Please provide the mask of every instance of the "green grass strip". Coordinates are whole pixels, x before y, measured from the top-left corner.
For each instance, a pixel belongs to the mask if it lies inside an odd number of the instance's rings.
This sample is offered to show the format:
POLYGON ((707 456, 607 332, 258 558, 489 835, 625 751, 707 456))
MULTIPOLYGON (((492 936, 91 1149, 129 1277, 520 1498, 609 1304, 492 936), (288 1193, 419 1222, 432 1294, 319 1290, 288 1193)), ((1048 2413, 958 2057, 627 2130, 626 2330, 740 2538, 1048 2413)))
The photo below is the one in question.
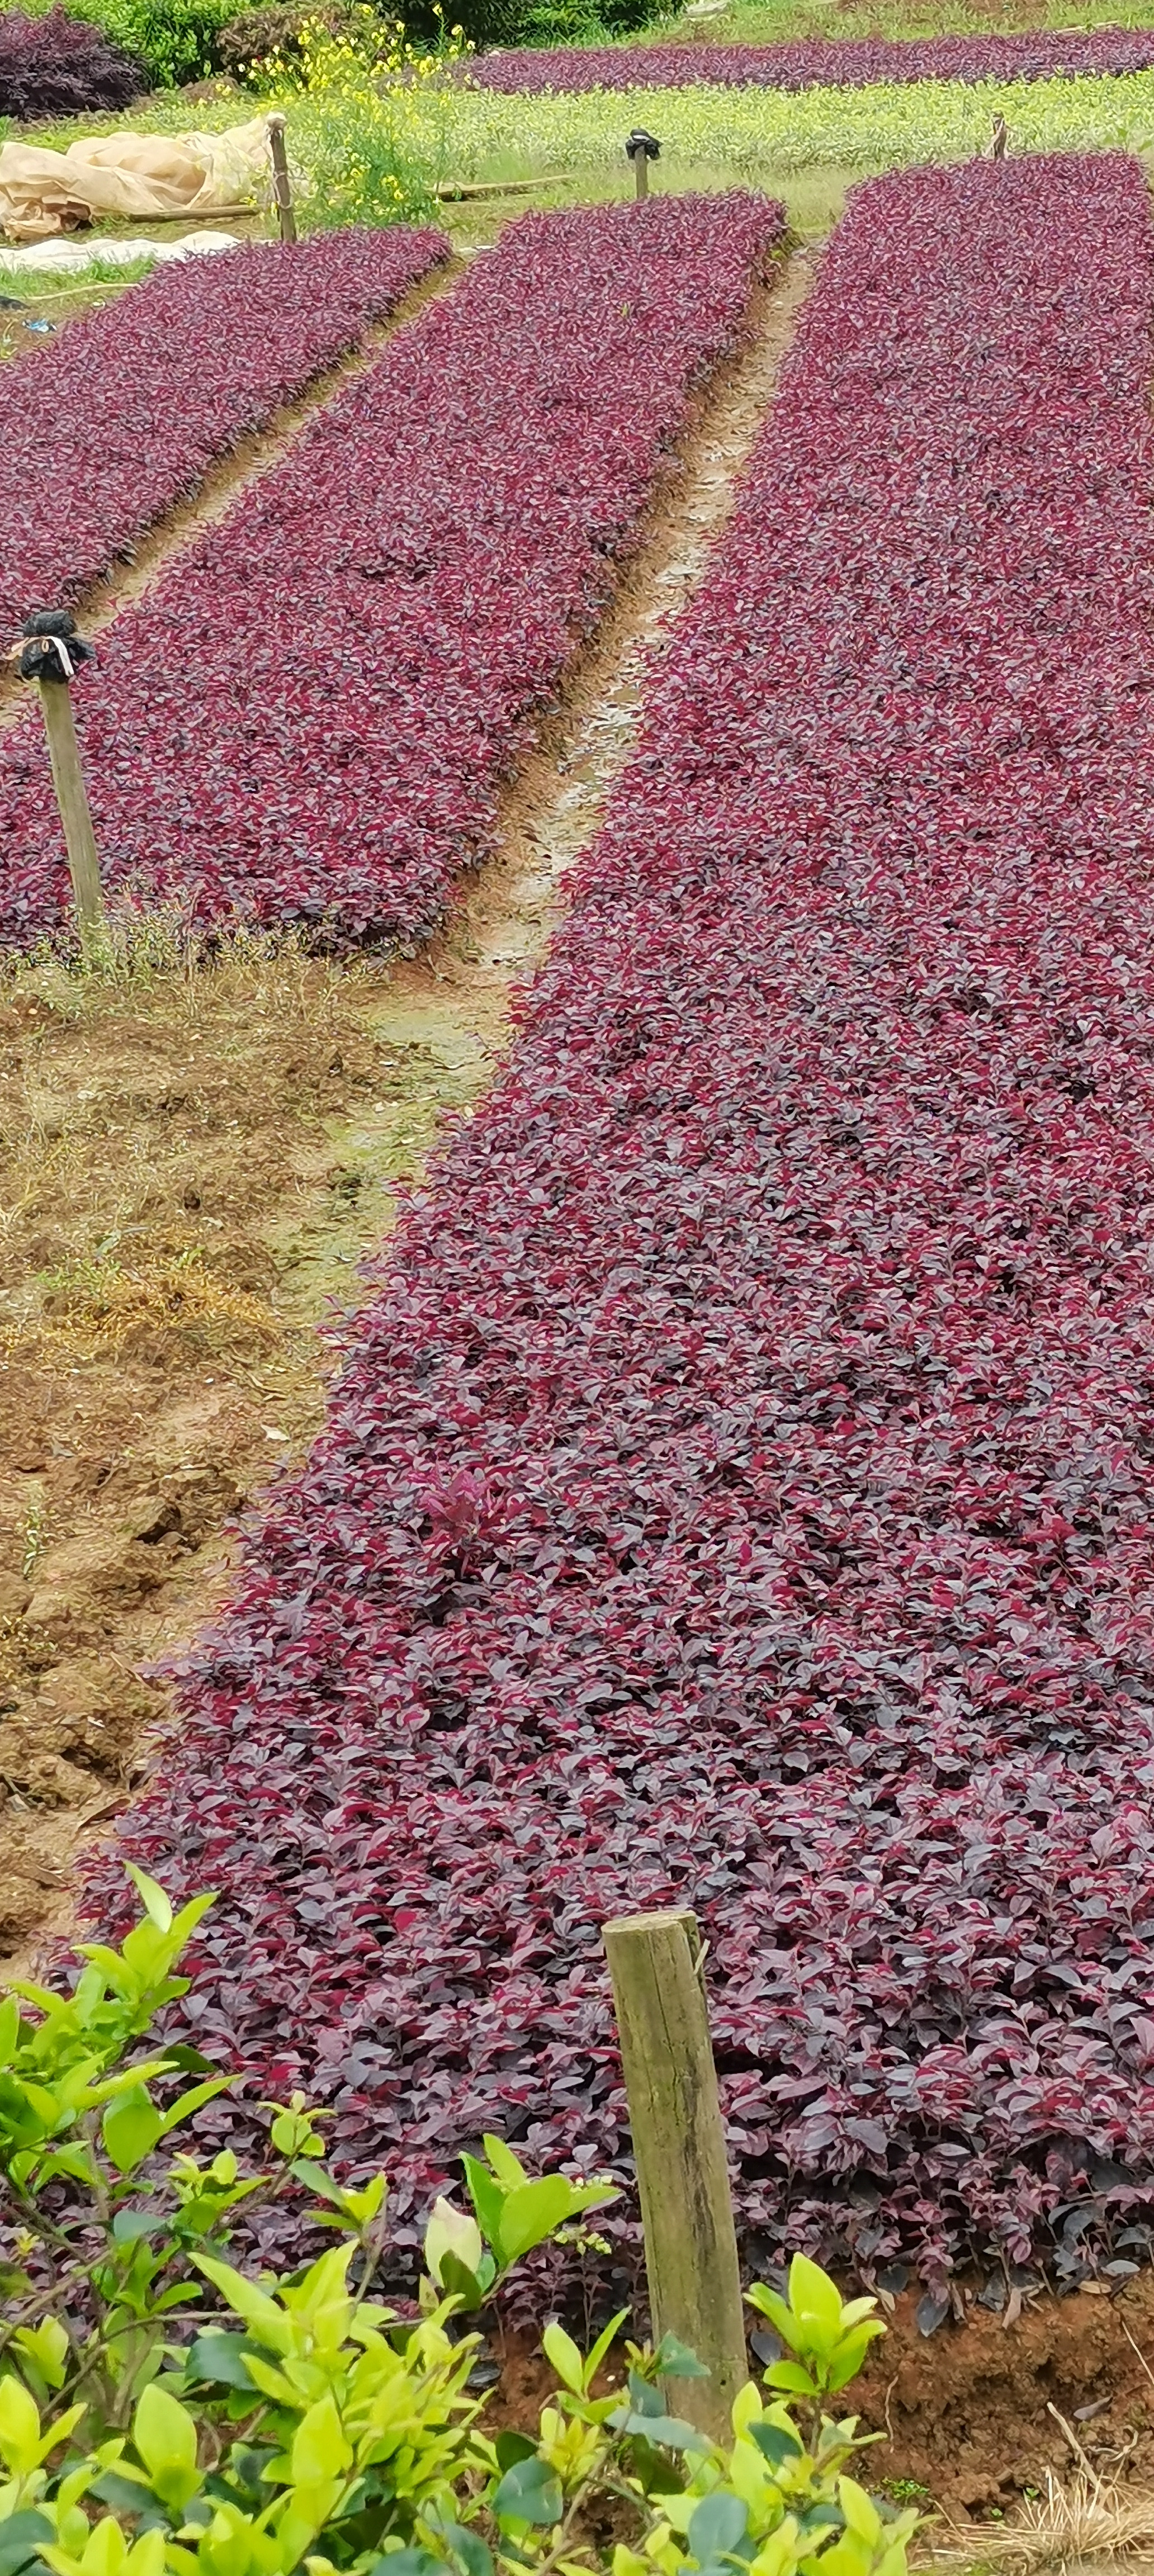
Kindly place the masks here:
POLYGON ((859 90, 819 88, 796 94, 749 88, 644 89, 559 97, 508 97, 486 92, 437 100, 430 108, 429 152, 463 179, 551 170, 602 170, 621 161, 624 135, 640 122, 661 138, 665 159, 654 174, 655 184, 674 184, 676 164, 710 165, 746 175, 803 170, 823 163, 861 171, 967 159, 988 146, 993 113, 1005 115, 1014 151, 1103 150, 1154 151, 1154 71, 1120 77, 1058 78, 1030 83, 881 85, 859 90))
MULTIPOLYGON (((438 180, 495 181, 568 173, 569 186, 541 188, 532 198, 443 210, 451 231, 488 239, 523 205, 627 194, 633 185, 623 152, 624 137, 636 122, 656 133, 664 147, 652 183, 668 191, 752 182, 786 199, 791 221, 801 233, 822 238, 841 214, 846 187, 864 175, 893 168, 966 159, 988 148, 993 113, 1005 115, 1013 152, 1121 149, 1154 158, 1154 70, 1137 74, 975 85, 960 83, 884 84, 858 90, 817 88, 799 94, 715 86, 535 98, 433 88, 373 103, 334 95, 284 98, 292 149, 306 170, 341 158, 360 167, 372 158, 385 130, 429 187, 438 180)), ((152 130, 179 130, 190 122, 188 100, 149 100, 148 112, 63 125, 36 135, 64 149, 75 134, 144 123, 152 130)), ((259 102, 247 98, 196 102, 196 121, 217 131, 250 118, 259 102)), ((363 215, 379 221, 381 208, 365 203, 363 215)))

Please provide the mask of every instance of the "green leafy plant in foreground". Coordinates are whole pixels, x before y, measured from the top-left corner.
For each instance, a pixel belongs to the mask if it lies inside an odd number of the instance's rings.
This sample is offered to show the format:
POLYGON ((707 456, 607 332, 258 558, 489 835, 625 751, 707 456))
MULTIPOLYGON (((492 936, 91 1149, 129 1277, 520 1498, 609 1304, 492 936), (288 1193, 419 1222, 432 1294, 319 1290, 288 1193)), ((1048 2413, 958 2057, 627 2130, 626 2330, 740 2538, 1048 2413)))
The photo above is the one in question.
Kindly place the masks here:
POLYGON ((601 2390, 627 2318, 615 2316, 587 2355, 555 2321, 542 2341, 558 2384, 533 2436, 490 2431, 471 2382, 482 2338, 463 2326, 533 2248, 570 2231, 613 2194, 604 2184, 531 2176, 498 2138, 463 2160, 470 2210, 439 2199, 427 2223, 424 2276, 407 2315, 371 2296, 385 2238, 386 2178, 379 2172, 354 2189, 329 2172, 317 2117, 301 2098, 271 2107, 268 2169, 245 2175, 230 2149, 202 2161, 175 2136, 228 2082, 191 2049, 148 2044, 157 2015, 188 1986, 174 1970, 210 1899, 200 1897, 175 1914, 156 1882, 132 1872, 145 1912, 119 1950, 92 1943, 70 1995, 19 1984, 0 2007, 0 2159, 11 2209, 0 2358, 0 2576, 336 2576, 694 2576, 903 2576, 916 2515, 879 2504, 849 2472, 868 2438, 824 2413, 882 2328, 868 2299, 844 2304, 831 2280, 798 2254, 784 2295, 759 2285, 750 2296, 781 2337, 786 2355, 735 2401, 732 2439, 720 2447, 670 2410, 675 2386, 702 2374, 693 2356, 669 2337, 657 2351, 626 2345, 623 2383, 601 2390), (236 2213, 288 2192, 337 2240, 305 2269, 251 2278, 228 2258, 236 2213), (597 2540, 608 2510, 628 2536, 606 2549, 597 2540))

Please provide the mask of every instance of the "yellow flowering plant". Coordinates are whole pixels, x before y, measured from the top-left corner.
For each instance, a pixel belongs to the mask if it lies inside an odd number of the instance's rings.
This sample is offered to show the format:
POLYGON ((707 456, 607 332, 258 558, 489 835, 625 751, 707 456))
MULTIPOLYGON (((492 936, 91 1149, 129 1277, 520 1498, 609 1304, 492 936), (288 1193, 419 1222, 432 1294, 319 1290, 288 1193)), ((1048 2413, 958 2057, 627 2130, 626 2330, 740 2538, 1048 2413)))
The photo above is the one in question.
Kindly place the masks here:
POLYGON ((419 49, 408 40, 403 24, 363 5, 354 7, 343 24, 335 25, 318 16, 302 18, 293 53, 276 52, 254 67, 249 76, 291 108, 294 149, 300 165, 298 185, 309 225, 319 227, 426 219, 435 211, 437 181, 446 176, 449 144, 448 107, 459 69, 471 50, 459 26, 446 28, 439 10, 441 34, 433 49, 419 49))

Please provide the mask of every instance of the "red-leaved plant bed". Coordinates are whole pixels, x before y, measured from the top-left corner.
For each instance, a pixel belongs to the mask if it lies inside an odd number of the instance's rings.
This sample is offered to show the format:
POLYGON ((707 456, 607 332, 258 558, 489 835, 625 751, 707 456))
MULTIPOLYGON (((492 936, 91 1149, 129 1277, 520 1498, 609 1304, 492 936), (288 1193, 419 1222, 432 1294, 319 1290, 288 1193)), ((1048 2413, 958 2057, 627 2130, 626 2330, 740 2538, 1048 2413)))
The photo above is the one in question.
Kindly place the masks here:
POLYGON ((209 466, 267 425, 276 411, 357 344, 449 250, 437 231, 400 229, 332 232, 296 245, 240 245, 235 251, 170 263, 102 309, 71 322, 52 346, 0 371, 0 619, 13 632, 31 609, 70 605, 118 560, 131 556, 133 540, 200 485, 209 466))
POLYGON ((957 35, 907 41, 876 39, 807 39, 771 45, 647 44, 626 47, 552 48, 484 54, 469 65, 469 81, 493 91, 524 94, 678 88, 701 84, 766 87, 794 92, 817 86, 858 88, 880 83, 1024 81, 1061 77, 1126 75, 1154 67, 1154 30, 1107 27, 1093 29, 957 35))
POLYGON ((993 2304, 1018 2265, 1044 2261, 1062 2282, 1142 2254, 1154 2195, 1154 690, 1149 387, 1154 238, 1139 166, 1111 156, 992 163, 893 177, 859 189, 824 261, 735 519, 665 665, 646 726, 497 1086, 406 1215, 310 1461, 253 1536, 234 1612, 191 1667, 181 1733, 124 1841, 175 1889, 215 1886, 195 2026, 272 2092, 301 2080, 331 2101, 340 2156, 388 2163, 410 2216, 480 2129, 502 2131, 541 2165, 619 2166, 628 2149, 598 1925, 614 1911, 691 1901, 707 1929, 715 2030, 746 2242, 850 2255, 892 2286, 916 2268, 933 2323, 955 2263, 989 2257, 993 2304))
MULTIPOLYGON (((292 447, 102 640, 98 667, 73 692, 99 842, 108 885, 184 897, 199 918, 306 924, 325 942, 393 940, 427 933, 444 910, 457 871, 487 847, 498 788, 535 712, 549 702, 574 642, 595 623, 686 416, 690 390, 739 338, 753 283, 785 228, 782 207, 748 193, 588 208, 523 218, 392 340, 377 362, 327 406, 292 447)), ((16 731, 0 753, 0 937, 27 941, 62 920, 68 884, 37 719, 16 731)))
POLYGON ((61 7, 52 7, 42 15, 30 16, 16 9, 0 12, 0 116, 25 121, 120 110, 149 88, 145 67, 88 21, 74 19, 61 7))

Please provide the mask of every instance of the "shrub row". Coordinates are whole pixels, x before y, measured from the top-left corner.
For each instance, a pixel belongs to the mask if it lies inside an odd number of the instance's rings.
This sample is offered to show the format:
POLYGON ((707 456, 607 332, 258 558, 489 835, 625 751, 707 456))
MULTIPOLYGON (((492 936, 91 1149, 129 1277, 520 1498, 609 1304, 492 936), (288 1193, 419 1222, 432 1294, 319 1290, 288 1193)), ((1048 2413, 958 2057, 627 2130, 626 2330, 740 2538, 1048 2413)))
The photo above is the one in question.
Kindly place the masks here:
POLYGON ((718 2047, 746 2237, 849 2253, 893 2287, 916 2264, 934 2317, 966 2251, 992 2254, 991 2304, 1018 2263, 1123 2273, 1147 2239, 1154 2173, 1154 1755, 1150 833, 1154 788, 1148 378, 1154 244, 1141 169, 1118 156, 928 170, 863 187, 828 251, 735 519, 665 666, 640 746, 586 867, 505 1074, 402 1223, 379 1299, 356 1324, 324 1437, 252 1542, 238 1603, 187 1678, 185 1734, 125 1837, 170 1882, 218 1887, 197 2030, 279 2090, 302 2076, 330 2097, 341 2155, 388 2162, 403 2213, 483 2127, 526 2140, 533 2158, 621 2164, 626 2137, 597 1926, 618 1909, 692 1901, 708 1928, 718 2047))
MULTIPOLYGON (((560 50, 585 45, 607 47, 615 38, 636 33, 663 14, 662 0, 464 0, 458 15, 467 36, 478 47, 547 47, 560 50)), ((436 34, 436 22, 427 0, 419 0, 411 15, 414 26, 425 35, 436 34)))
POLYGON ((118 560, 130 559, 135 538, 200 485, 210 465, 267 425, 277 409, 355 345, 449 249, 444 237, 431 230, 363 231, 320 236, 298 245, 266 244, 168 265, 103 308, 73 322, 53 345, 0 373, 0 520, 6 530, 0 576, 0 614, 12 630, 31 609, 71 604, 118 560))
POLYGON ((58 6, 41 16, 31 17, 17 11, 0 11, 0 116, 21 121, 121 110, 148 86, 143 64, 88 22, 71 18, 58 6))
MULTIPOLYGON (((457 870, 487 846, 498 780, 553 690, 574 638, 593 623, 685 414, 689 388, 739 335, 753 277, 783 229, 783 210, 760 197, 736 195, 592 208, 520 220, 320 415, 289 451, 102 640, 100 669, 75 689, 97 831, 111 884, 182 890, 203 921, 239 914, 265 922, 305 921, 327 940, 397 939, 428 931, 443 911, 457 870)), ((66 887, 58 827, 46 807, 44 751, 32 722, 6 741, 0 761, 0 928, 9 939, 29 938, 60 919, 66 887)))
POLYGON ((670 43, 629 47, 554 48, 487 55, 470 66, 471 77, 478 85, 507 93, 629 91, 644 88, 756 86, 796 92, 813 87, 853 88, 932 81, 1029 81, 1057 77, 1121 75, 1154 68, 1154 30, 1106 28, 944 36, 918 40, 812 39, 762 46, 670 43))

